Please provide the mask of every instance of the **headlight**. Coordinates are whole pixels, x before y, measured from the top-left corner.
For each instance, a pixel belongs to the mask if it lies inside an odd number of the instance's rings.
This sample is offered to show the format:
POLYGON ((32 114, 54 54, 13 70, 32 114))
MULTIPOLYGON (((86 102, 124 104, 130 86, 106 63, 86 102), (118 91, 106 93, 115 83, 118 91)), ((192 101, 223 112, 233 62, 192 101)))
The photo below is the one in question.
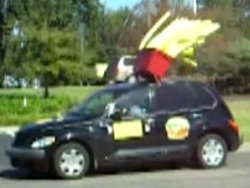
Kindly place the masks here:
POLYGON ((56 140, 55 137, 44 137, 35 141, 31 144, 31 147, 35 149, 40 148, 44 148, 44 147, 52 145, 55 141, 56 140))

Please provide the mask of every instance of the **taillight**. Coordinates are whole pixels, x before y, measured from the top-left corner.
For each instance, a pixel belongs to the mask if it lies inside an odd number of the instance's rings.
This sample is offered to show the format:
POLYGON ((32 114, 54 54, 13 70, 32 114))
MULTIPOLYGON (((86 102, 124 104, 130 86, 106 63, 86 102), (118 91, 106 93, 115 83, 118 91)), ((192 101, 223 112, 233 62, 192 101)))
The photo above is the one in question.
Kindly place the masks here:
POLYGON ((232 129, 233 130, 236 132, 239 132, 239 125, 234 121, 230 119, 231 120, 228 120, 229 125, 232 129))

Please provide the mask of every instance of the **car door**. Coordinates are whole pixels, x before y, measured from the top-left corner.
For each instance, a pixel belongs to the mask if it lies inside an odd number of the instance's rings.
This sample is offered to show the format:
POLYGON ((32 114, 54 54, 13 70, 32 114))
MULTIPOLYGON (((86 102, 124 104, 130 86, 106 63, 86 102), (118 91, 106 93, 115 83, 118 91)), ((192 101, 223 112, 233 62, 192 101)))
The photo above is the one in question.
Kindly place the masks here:
POLYGON ((156 138, 152 139, 151 128, 149 125, 149 118, 151 103, 150 105, 152 96, 150 88, 147 86, 145 86, 129 93, 123 96, 116 101, 114 105, 116 110, 120 112, 120 118, 115 118, 112 123, 113 131, 113 136, 114 156, 118 157, 133 158, 140 158, 149 157, 154 151, 155 142, 156 138))
POLYGON ((190 133, 191 125, 189 117, 188 107, 190 106, 190 101, 193 99, 188 95, 191 95, 188 90, 188 86, 184 84, 172 84, 168 83, 168 84, 164 83, 159 87, 156 90, 152 103, 154 114, 154 123, 158 130, 158 136, 160 144, 169 147, 168 148, 181 146, 185 143, 188 138, 190 133))

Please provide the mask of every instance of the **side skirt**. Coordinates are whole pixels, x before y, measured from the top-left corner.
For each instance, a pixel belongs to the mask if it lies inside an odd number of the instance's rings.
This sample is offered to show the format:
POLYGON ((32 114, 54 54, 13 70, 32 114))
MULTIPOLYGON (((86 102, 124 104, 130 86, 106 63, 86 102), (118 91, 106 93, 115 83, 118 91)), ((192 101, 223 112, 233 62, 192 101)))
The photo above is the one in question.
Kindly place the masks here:
POLYGON ((160 159, 158 160, 176 158, 180 157, 181 158, 187 156, 190 150, 188 145, 186 145, 182 144, 184 145, 172 146, 150 147, 146 148, 128 149, 121 149, 115 152, 114 155, 108 158, 108 161, 114 161, 119 160, 117 161, 123 160, 127 161, 128 160, 134 160, 138 159, 143 160, 143 159, 147 160, 151 160, 153 159, 155 160, 160 159))

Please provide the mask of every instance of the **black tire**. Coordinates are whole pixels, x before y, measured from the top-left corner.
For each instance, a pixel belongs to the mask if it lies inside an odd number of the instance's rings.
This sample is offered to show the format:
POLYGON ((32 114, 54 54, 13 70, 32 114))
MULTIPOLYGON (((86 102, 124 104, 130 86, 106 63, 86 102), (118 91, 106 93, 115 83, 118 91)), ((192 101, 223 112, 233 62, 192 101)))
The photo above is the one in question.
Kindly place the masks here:
POLYGON ((199 168, 208 169, 218 168, 224 165, 226 161, 228 152, 227 146, 225 140, 220 136, 216 134, 208 134, 201 137, 201 139, 199 141, 198 146, 195 153, 196 153, 196 161, 199 168), (216 150, 213 146, 214 149, 210 150, 210 152, 206 152, 209 150, 204 148, 213 142, 215 142, 217 145, 216 150), (217 153, 217 157, 215 157, 216 155, 217 153), (213 161, 214 159, 214 163, 213 161))
MULTIPOLYGON (((88 171, 90 166, 90 157, 88 151, 81 145, 77 143, 72 143, 74 142, 70 143, 67 143, 60 146, 56 149, 53 156, 52 155, 53 163, 54 173, 58 178, 67 179, 79 179, 83 177, 88 171), (69 175, 69 168, 68 171, 66 166, 63 171, 62 167, 62 163, 66 163, 66 160, 62 158, 68 151, 72 152, 72 150, 78 151, 76 153, 77 156, 81 158, 79 162, 78 163, 81 167, 79 171, 79 169, 75 170, 73 170, 74 174, 69 175)), ((73 158, 71 158, 71 162, 67 164, 67 165, 71 163, 73 164, 69 166, 74 166, 74 165, 76 161, 73 160, 73 158)))

